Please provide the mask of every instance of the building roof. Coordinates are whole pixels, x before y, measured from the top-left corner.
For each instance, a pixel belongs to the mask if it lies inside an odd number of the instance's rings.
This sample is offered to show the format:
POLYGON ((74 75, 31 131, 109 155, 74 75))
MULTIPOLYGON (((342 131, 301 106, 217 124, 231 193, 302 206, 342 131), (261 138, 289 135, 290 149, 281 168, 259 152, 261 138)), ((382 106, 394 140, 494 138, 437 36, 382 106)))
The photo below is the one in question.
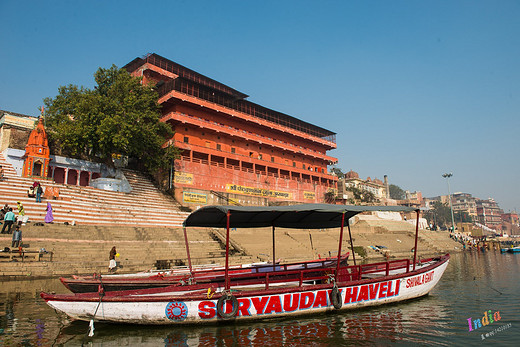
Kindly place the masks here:
POLYGON ((149 63, 159 67, 178 76, 199 84, 222 92, 239 99, 243 99, 249 96, 236 90, 226 85, 212 79, 181 65, 154 53, 150 53, 141 58, 136 58, 131 62, 122 67, 130 71, 134 71, 140 66, 149 63))
POLYGON ((293 129, 321 138, 334 143, 336 133, 304 121, 297 118, 262 106, 246 100, 247 95, 216 81, 156 54, 150 54, 142 58, 137 58, 123 67, 129 71, 134 71, 146 63, 152 64, 173 73, 179 77, 164 83, 157 89, 160 96, 166 95, 173 90, 221 105, 225 107, 293 129))
POLYGON ((32 130, 38 118, 31 116, 3 110, 0 110, 0 127, 4 125, 8 125, 14 127, 22 129, 32 130))

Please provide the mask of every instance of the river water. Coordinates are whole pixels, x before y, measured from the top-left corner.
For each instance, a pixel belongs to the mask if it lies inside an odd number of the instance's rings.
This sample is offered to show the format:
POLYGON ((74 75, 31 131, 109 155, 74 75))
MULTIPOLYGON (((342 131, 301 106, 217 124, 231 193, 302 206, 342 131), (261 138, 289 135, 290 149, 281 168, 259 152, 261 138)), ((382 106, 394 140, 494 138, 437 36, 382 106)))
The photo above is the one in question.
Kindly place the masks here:
POLYGON ((358 346, 387 345, 462 345, 477 346, 491 344, 506 346, 516 346, 520 344, 520 254, 502 254, 496 250, 483 253, 470 251, 452 255, 449 266, 440 282, 428 296, 408 302, 365 309, 294 319, 270 320, 240 324, 224 324, 216 326, 160 327, 117 325, 95 323, 95 336, 87 337, 88 323, 71 320, 49 308, 39 296, 39 290, 67 292, 58 280, 9 281, 1 283, 0 296, 0 345, 15 346, 244 346, 331 346, 354 345, 358 346), (489 324, 470 331, 468 320, 482 319, 485 312, 489 318, 489 310, 494 322, 489 324))

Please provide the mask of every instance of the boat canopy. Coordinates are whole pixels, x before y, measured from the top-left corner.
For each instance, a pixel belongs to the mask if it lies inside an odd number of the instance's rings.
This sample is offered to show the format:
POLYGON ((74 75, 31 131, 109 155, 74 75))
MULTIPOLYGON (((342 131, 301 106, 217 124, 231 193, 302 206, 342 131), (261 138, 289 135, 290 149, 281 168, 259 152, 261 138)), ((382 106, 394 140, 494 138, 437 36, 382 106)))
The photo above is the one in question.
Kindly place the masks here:
POLYGON ((214 227, 227 228, 227 214, 230 213, 229 224, 229 228, 235 228, 278 227, 300 229, 314 229, 342 227, 342 215, 345 214, 345 220, 363 212, 379 211, 400 212, 406 212, 417 211, 416 208, 401 206, 365 206, 343 205, 321 204, 297 204, 299 205, 281 206, 231 206, 221 205, 205 206, 198 209, 189 215, 183 223, 185 227, 189 226, 204 227, 214 227))

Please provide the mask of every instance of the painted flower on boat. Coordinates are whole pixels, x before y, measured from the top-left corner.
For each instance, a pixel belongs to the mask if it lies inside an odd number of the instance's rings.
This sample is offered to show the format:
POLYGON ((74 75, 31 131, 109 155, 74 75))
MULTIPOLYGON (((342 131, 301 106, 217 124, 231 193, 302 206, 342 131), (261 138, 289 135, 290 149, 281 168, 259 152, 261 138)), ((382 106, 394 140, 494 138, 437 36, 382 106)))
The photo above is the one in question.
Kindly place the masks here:
POLYGON ((181 302, 169 302, 166 306, 165 311, 166 317, 171 320, 180 321, 187 319, 188 309, 185 303, 181 302))

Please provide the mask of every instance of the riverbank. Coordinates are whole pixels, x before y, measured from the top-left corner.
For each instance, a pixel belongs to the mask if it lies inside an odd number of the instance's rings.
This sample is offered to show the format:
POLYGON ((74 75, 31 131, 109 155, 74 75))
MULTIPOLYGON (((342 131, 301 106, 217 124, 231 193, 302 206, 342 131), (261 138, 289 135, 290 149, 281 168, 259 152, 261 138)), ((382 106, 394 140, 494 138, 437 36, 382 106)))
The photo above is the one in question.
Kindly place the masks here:
MULTIPOLYGON (((151 228, 133 227, 77 226, 58 224, 49 224, 41 226, 29 225, 22 227, 24 250, 53 252, 52 261, 49 256, 43 256, 40 262, 33 259, 1 260, 0 278, 4 280, 11 279, 21 279, 50 278, 77 274, 108 273, 108 253, 114 245, 120 254, 119 261, 121 266, 117 272, 126 273, 149 270, 153 268, 187 264, 183 232, 181 228, 155 227, 151 228)), ((356 261, 379 260, 411 257, 413 253, 415 229, 409 223, 390 221, 360 221, 351 227, 356 254, 356 261)), ((337 255, 339 234, 339 229, 323 230, 301 230, 279 229, 276 235, 277 244, 275 258, 283 262, 290 262, 337 255)), ((230 264, 236 264, 272 260, 272 232, 270 228, 244 229, 231 232, 231 241, 232 253, 230 264)), ((190 251, 193 264, 225 264, 225 241, 223 232, 212 228, 193 228, 188 231, 190 251)), ((418 255, 422 257, 461 251, 462 245, 449 238, 449 232, 421 230, 419 234, 418 255)), ((11 235, 1 235, 0 240, 0 249, 11 246, 11 235)), ((351 250, 347 236, 342 246, 343 253, 351 250)))

